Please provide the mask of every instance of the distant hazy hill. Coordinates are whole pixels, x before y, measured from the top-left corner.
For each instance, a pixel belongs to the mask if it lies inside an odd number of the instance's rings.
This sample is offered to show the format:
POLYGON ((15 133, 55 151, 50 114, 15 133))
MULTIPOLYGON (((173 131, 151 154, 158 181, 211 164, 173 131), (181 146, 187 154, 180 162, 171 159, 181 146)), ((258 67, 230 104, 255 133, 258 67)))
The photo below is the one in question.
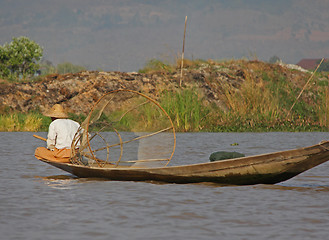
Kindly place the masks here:
POLYGON ((142 67, 146 61, 152 58, 159 58, 163 60, 173 61, 181 50, 185 15, 189 16, 186 40, 185 56, 189 58, 218 59, 229 58, 256 57, 266 61, 275 54, 288 63, 296 63, 302 58, 320 58, 329 56, 329 25, 329 4, 327 0, 278 0, 274 1, 252 0, 227 1, 199 0, 166 1, 134 0, 115 0, 111 1, 89 0, 28 0, 15 0, 15 4, 9 0, 0 0, 0 44, 11 41, 12 37, 24 35, 30 37, 45 48, 45 57, 56 64, 65 61, 95 69, 127 71, 135 71, 142 67))

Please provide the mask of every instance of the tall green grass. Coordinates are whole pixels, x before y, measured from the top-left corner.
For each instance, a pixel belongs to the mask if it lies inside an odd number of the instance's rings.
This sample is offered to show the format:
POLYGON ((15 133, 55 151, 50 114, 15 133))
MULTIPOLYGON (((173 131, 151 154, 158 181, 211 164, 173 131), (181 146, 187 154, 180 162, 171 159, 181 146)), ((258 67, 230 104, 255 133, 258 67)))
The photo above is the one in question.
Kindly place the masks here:
POLYGON ((183 89, 175 92, 164 91, 159 101, 161 105, 170 116, 174 124, 177 131, 185 132, 190 131, 197 131, 202 130, 206 128, 209 122, 208 116, 211 111, 211 107, 204 105, 202 98, 195 89, 183 89))
POLYGON ((0 115, 0 131, 7 131, 11 132, 16 131, 30 131, 34 132, 35 131, 39 131, 43 126, 43 118, 38 115, 38 114, 31 113, 27 114, 15 113, 11 113, 13 114, 0 115))
POLYGON ((327 86, 326 86, 323 91, 320 95, 319 97, 321 98, 320 103, 318 106, 317 111, 317 116, 319 119, 321 127, 322 126, 329 127, 329 87, 327 86))
POLYGON ((245 70, 245 80, 239 90, 232 88, 227 88, 225 92, 225 102, 229 111, 221 111, 219 115, 217 127, 215 131, 320 131, 328 130, 328 120, 320 120, 323 119, 328 119, 328 92, 326 97, 322 95, 323 88, 316 88, 311 91, 309 90, 304 94, 315 95, 313 105, 303 100, 298 101, 290 113, 290 109, 301 90, 293 86, 291 82, 287 80, 284 74, 280 74, 274 71, 269 76, 268 72, 263 72, 262 78, 255 78, 245 70), (314 107, 316 102, 320 103, 319 107, 314 107))

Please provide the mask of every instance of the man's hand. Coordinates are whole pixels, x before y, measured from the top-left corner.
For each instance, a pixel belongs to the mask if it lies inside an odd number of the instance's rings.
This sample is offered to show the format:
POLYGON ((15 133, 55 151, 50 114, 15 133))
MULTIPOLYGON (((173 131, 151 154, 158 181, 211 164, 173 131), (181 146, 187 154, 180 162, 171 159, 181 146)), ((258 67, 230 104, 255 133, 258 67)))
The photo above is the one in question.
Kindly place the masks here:
POLYGON ((55 147, 54 145, 49 145, 47 148, 52 151, 54 151, 55 147))

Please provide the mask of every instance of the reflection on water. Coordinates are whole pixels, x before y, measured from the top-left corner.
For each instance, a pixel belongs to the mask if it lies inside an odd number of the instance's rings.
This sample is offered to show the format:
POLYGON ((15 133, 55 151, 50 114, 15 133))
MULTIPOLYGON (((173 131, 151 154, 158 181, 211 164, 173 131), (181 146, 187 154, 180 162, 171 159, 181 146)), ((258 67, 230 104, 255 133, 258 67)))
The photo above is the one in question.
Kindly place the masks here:
POLYGON ((281 185, 263 185, 263 189, 267 189, 286 190, 291 191, 291 190, 304 192, 317 191, 329 191, 329 186, 320 186, 317 184, 311 185, 313 184, 304 184, 300 185, 288 184, 287 183, 283 184, 281 182, 281 185))
MULTIPOLYGON (((36 147, 45 143, 32 137, 32 133, 0 133, 1 178, 0 191, 0 230, 2 239, 65 239, 69 240, 92 239, 246 239, 326 239, 329 216, 328 192, 329 188, 329 161, 288 181, 274 185, 232 186, 223 186, 212 183, 186 184, 168 184, 152 182, 133 182, 107 181, 103 179, 80 179, 34 159, 33 154, 36 147)), ((189 133, 177 135, 177 147, 171 165, 185 164, 209 161, 209 155, 216 151, 235 151, 250 155, 284 150, 311 145, 328 138, 326 133, 189 133), (239 143, 232 147, 231 143, 239 143)), ((46 136, 45 132, 37 135, 46 136)))
POLYGON ((53 180, 69 180, 77 178, 78 177, 76 177, 72 175, 55 175, 53 176, 48 176, 44 177, 40 176, 36 176, 36 178, 40 178, 41 179, 50 181, 53 180))
POLYGON ((46 185, 53 188, 70 189, 72 188, 72 184, 74 184, 73 179, 77 178, 72 175, 54 175, 52 176, 44 176, 46 177, 40 176, 35 176, 35 178, 40 180, 41 181, 46 185))

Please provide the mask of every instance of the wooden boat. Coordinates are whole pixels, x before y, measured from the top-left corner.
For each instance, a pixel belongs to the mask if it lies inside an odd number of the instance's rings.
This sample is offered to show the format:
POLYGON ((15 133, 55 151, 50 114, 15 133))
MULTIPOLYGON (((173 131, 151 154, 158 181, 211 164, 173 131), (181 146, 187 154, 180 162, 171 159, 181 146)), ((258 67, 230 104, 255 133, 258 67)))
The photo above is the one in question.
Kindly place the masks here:
POLYGON ((99 167, 90 165, 86 166, 74 164, 52 162, 42 159, 42 161, 68 172, 78 177, 87 178, 101 178, 120 181, 156 181, 170 183, 188 183, 213 182, 228 185, 274 184, 287 180, 301 173, 329 160, 329 141, 325 141, 312 146, 291 150, 252 156, 243 157, 234 159, 212 162, 178 166, 170 166, 150 168, 136 167, 123 167, 111 165, 99 167))
POLYGON ((72 142, 70 163, 62 163, 54 162, 44 159, 39 159, 45 162, 79 177, 90 178, 103 178, 120 181, 157 181, 171 183, 185 183, 214 182, 222 184, 244 185, 251 184, 272 184, 287 180, 305 171, 329 160, 329 141, 323 142, 313 146, 298 149, 266 154, 205 163, 177 166, 167 166, 175 152, 176 138, 173 123, 169 116, 157 102, 147 96, 135 91, 124 89, 119 89, 106 94, 98 100, 81 126, 72 142))

